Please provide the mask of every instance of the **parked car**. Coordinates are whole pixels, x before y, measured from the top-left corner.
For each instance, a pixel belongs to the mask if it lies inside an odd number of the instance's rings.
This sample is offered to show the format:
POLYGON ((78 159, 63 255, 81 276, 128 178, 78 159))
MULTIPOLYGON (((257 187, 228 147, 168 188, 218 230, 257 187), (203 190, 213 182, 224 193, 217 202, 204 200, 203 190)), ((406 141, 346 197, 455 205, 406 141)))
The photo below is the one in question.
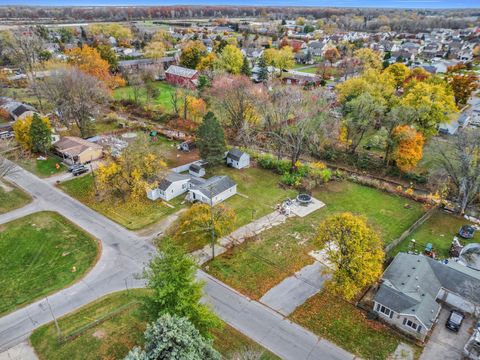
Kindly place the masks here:
POLYGON ((465 225, 461 227, 458 233, 459 236, 466 239, 472 239, 474 235, 475 231, 475 229, 473 226, 469 225, 465 225))
POLYGON ((72 164, 74 165, 70 165, 68 168, 68 171, 71 172, 72 172, 77 169, 80 168, 85 167, 84 165, 80 164, 72 164))
POLYGON ((456 310, 451 310, 449 318, 447 319, 446 326, 449 330, 451 330, 455 332, 458 332, 462 323, 464 319, 464 315, 460 312, 456 310))
POLYGON ((88 168, 82 165, 81 167, 78 167, 73 170, 72 173, 73 176, 77 176, 82 174, 88 172, 88 168))

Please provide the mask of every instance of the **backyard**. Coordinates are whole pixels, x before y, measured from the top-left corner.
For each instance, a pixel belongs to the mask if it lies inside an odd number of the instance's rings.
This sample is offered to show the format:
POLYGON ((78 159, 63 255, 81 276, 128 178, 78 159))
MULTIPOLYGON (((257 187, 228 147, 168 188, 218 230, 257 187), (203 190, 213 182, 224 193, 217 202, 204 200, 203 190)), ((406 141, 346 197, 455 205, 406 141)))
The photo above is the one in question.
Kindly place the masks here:
POLYGON ((4 314, 60 289, 68 285, 82 277, 96 261, 98 249, 96 240, 88 235, 57 213, 49 212, 38 212, 0 226, 0 253, 2 257, 0 264, 0 314, 4 314))
MULTIPOLYGON (((160 110, 167 112, 173 112, 171 101, 171 93, 174 91, 175 87, 163 81, 155 82, 156 87, 159 93, 158 96, 153 99, 153 104, 160 110)), ((114 90, 114 94, 113 96, 115 100, 134 100, 134 94, 133 90, 131 86, 126 86, 114 90)), ((145 92, 141 90, 139 97, 139 101, 142 105, 146 105, 146 101, 147 101, 145 92)))
POLYGON ((315 248, 312 243, 318 224, 329 215, 346 211, 365 216, 369 224, 379 233, 385 244, 389 243, 400 235, 424 213, 422 205, 401 197, 385 193, 375 189, 348 182, 333 182, 314 190, 314 197, 324 202, 326 206, 303 218, 295 217, 288 219, 286 223, 271 228, 248 240, 243 244, 228 251, 205 265, 205 269, 214 276, 254 299, 258 299, 262 296, 271 288, 287 277, 314 261, 308 253, 315 248))
POLYGON ((3 214, 26 205, 31 201, 31 198, 24 192, 15 186, 3 180, 4 181, 0 181, 0 214, 3 214))
MULTIPOLYGON (((394 255, 401 251, 404 252, 408 251, 412 239, 415 239, 416 243, 416 250, 422 253, 428 243, 432 243, 434 251, 438 257, 443 258, 449 257, 449 250, 453 239, 457 234, 461 226, 471 224, 463 218, 438 210, 424 223, 418 228, 406 239, 392 250, 392 255, 394 255)), ((459 237, 460 242, 465 245, 472 242, 479 242, 479 236, 477 232, 473 239, 467 240, 459 237)))
MULTIPOLYGON (((108 295, 59 320, 59 325, 62 331, 62 335, 71 339, 59 344, 54 324, 48 324, 34 331, 30 339, 37 354, 41 360, 59 360, 68 359, 72 360, 105 359, 123 359, 130 349, 137 345, 141 346, 143 342, 143 333, 146 328, 146 321, 140 309, 141 297, 146 294, 148 290, 129 290, 108 295), (96 320, 101 320, 95 325, 91 326, 96 320)), ((222 329, 213 331, 214 347, 226 358, 247 347, 262 350, 260 346, 225 323, 222 329)), ((261 359, 266 360, 279 359, 270 353, 265 351, 261 359)))
POLYGON ((98 200, 95 195, 94 184, 92 174, 88 175, 61 183, 59 187, 68 194, 82 202, 96 211, 125 227, 131 230, 138 230, 148 226, 161 220, 183 208, 181 204, 183 197, 178 197, 167 203, 160 201, 151 201, 147 199, 145 194, 145 200, 138 204, 134 205, 130 202, 98 200))
MULTIPOLYGON (((395 350, 401 339, 390 329, 377 321, 367 319, 365 314, 359 309, 352 305, 324 290, 311 298, 297 309, 290 317, 291 320, 303 326, 318 335, 332 341, 346 350, 355 354, 365 359, 387 359, 395 350)), ((412 344, 414 350, 415 358, 419 356, 422 349, 412 344)))
POLYGON ((189 152, 184 152, 177 149, 177 146, 181 143, 178 141, 176 142, 165 137, 160 135, 150 140, 150 145, 154 151, 157 150, 161 153, 162 159, 166 162, 168 167, 171 168, 186 164, 200 159, 198 149, 195 149, 189 152))

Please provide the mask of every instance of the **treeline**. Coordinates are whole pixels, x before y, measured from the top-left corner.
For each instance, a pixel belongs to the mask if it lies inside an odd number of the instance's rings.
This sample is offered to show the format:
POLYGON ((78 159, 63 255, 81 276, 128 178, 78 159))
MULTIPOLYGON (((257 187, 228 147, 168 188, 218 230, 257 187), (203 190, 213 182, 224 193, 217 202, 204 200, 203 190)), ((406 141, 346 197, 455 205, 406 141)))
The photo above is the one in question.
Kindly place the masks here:
POLYGON ((480 15, 480 10, 476 9, 446 10, 363 9, 272 7, 231 6, 164 6, 142 7, 50 7, 6 6, 0 8, 0 20, 15 22, 49 21, 56 22, 81 21, 125 21, 155 19, 217 18, 228 17, 262 17, 266 19, 293 19, 300 16, 310 19, 320 19, 335 23, 340 30, 365 30, 374 31, 386 26, 395 31, 402 32, 409 32, 424 31, 431 28, 463 28, 476 24, 480 15))

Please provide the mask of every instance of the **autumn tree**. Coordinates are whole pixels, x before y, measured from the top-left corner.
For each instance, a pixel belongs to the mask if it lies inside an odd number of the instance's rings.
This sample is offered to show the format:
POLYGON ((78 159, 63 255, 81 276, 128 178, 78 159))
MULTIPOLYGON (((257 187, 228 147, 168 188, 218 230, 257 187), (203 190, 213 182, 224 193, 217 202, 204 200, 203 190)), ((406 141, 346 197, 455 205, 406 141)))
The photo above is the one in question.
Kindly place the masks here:
POLYGON ((182 245, 188 252, 202 247, 207 244, 211 244, 213 231, 213 238, 216 242, 221 238, 231 233, 235 229, 236 215, 234 210, 226 205, 222 204, 218 204, 212 208, 207 204, 197 203, 181 214, 177 222, 169 230, 173 240, 178 244, 182 245))
POLYGON ((472 95, 478 88, 478 76, 473 72, 469 72, 465 73, 447 73, 447 81, 449 85, 453 91, 455 99, 456 106, 462 106, 466 105, 468 100, 472 95))
POLYGON ((111 36, 117 40, 120 45, 126 45, 132 40, 133 36, 131 29, 119 23, 110 23, 108 24, 94 24, 90 25, 88 29, 91 34, 95 36, 102 35, 105 39, 111 36))
POLYGON ((253 126, 259 122, 259 115, 256 106, 257 99, 262 89, 256 85, 252 84, 251 80, 247 77, 243 76, 223 75, 215 78, 208 92, 212 108, 217 116, 223 120, 223 124, 228 127, 234 137, 241 142, 250 143, 251 130, 253 126))
POLYGON ((128 201, 140 203, 146 196, 147 190, 158 185, 165 175, 167 169, 166 164, 162 159, 161 154, 153 152, 148 146, 148 140, 140 137, 136 142, 132 143, 122 151, 120 155, 115 157, 111 156, 106 162, 100 164, 96 172, 97 189, 104 197, 112 199, 120 199, 123 201, 128 201))
POLYGON ((111 70, 115 72, 118 71, 118 58, 116 54, 110 46, 106 45, 100 45, 96 48, 100 55, 100 56, 103 60, 107 61, 111 70))
POLYGON ((144 49, 144 53, 146 58, 159 59, 165 56, 166 48, 163 42, 161 41, 151 41, 150 43, 146 45, 144 49))
POLYGON ((17 143, 25 150, 36 152, 45 152, 51 143, 51 125, 49 119, 41 116, 36 113, 19 120, 18 118, 12 126, 17 143))
POLYGON ((103 107, 107 102, 109 98, 109 94, 103 83, 94 77, 74 68, 64 68, 57 71, 42 82, 42 90, 46 97, 56 109, 62 122, 67 126, 71 128, 74 123, 78 129, 82 137, 86 137, 90 135, 94 125, 91 120, 101 113, 103 107))
POLYGON ((196 280, 197 265, 196 260, 184 251, 181 247, 174 245, 172 241, 168 238, 162 238, 159 245, 160 254, 152 259, 144 273, 144 277, 147 283, 146 286, 150 291, 148 295, 144 298, 144 308, 147 314, 150 319, 156 319, 166 314, 175 315, 187 318, 203 336, 208 336, 211 329, 219 327, 220 323, 218 319, 208 306, 201 302, 203 284, 196 280))
POLYGON ((214 349, 212 340, 202 336, 192 323, 186 317, 180 317, 176 315, 164 314, 151 324, 149 324, 144 334, 145 339, 144 350, 138 347, 134 347, 125 358, 125 360, 161 360, 165 359, 176 360, 188 359, 195 360, 221 360, 221 355, 214 349))
POLYGON ((403 87, 403 85, 406 80, 410 75, 411 74, 410 70, 405 64, 401 63, 395 63, 393 64, 388 66, 385 71, 393 76, 397 90, 403 87))
POLYGON ((382 65, 382 61, 381 57, 379 53, 369 48, 362 48, 355 51, 353 56, 360 60, 361 65, 362 63, 363 70, 371 69, 376 70, 381 70, 383 66, 382 65))
POLYGON ((108 61, 104 60, 96 49, 86 45, 72 49, 65 52, 68 58, 68 63, 76 67, 80 70, 92 76, 105 83, 107 87, 111 88, 111 89, 125 85, 125 81, 118 75, 114 76, 110 74, 110 66, 108 61))
POLYGON ((383 243, 375 232, 369 227, 364 219, 349 213, 343 213, 328 217, 325 221, 320 224, 314 244, 324 251, 331 267, 326 268, 325 272, 331 275, 328 285, 333 291, 347 300, 352 300, 361 290, 377 281, 382 273, 384 256, 383 243))
POLYGON ((412 171, 423 156, 423 151, 424 139, 423 135, 410 126, 408 125, 402 125, 395 128, 393 135, 396 145, 393 154, 397 167, 404 172, 412 171))
POLYGON ((465 212, 466 208, 473 202, 478 195, 480 191, 480 130, 471 128, 463 130, 461 135, 453 137, 452 143, 448 144, 437 140, 435 148, 438 157, 434 176, 439 176, 444 175, 451 180, 453 187, 452 192, 456 195, 456 199, 459 206, 459 211, 462 216, 465 212))
POLYGON ((202 123, 199 127, 197 133, 197 142, 196 142, 200 152, 200 156, 212 166, 222 163, 225 156, 226 146, 223 128, 222 127, 215 116, 212 112, 208 112, 203 119, 202 123))
POLYGON ((217 55, 213 52, 211 52, 201 58, 196 68, 196 70, 203 71, 207 71, 212 72, 215 68, 216 63, 217 65, 218 60, 217 55))
POLYGON ((339 60, 341 56, 337 48, 335 47, 334 47, 327 49, 324 53, 324 57, 330 64, 331 65, 339 60))
POLYGON ((284 69, 289 69, 293 67, 295 63, 294 59, 293 50, 290 46, 285 46, 280 49, 269 48, 264 51, 263 56, 267 65, 273 66, 281 70, 284 69))
POLYGON ((197 40, 198 41, 189 41, 184 47, 180 56, 180 64, 185 67, 193 69, 196 69, 202 57, 203 57, 207 54, 207 50, 205 46, 202 42, 197 40))
POLYGON ((223 49, 216 63, 216 67, 232 74, 239 74, 242 68, 243 62, 243 56, 240 50, 236 46, 230 45, 226 45, 223 49))

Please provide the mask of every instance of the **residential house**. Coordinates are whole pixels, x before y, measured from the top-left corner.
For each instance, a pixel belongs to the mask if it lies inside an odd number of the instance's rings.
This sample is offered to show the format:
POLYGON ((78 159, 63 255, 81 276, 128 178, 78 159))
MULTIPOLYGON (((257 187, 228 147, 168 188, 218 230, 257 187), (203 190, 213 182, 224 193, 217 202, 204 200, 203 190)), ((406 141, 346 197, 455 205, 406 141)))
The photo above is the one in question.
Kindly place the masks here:
POLYGON ((174 85, 182 86, 190 88, 196 88, 199 74, 198 71, 178 66, 172 64, 165 73, 166 79, 167 82, 174 85))
POLYGON ((67 136, 63 137, 53 145, 55 151, 66 163, 71 164, 83 164, 100 159, 103 154, 103 150, 102 146, 86 140, 77 137, 67 136))
POLYGON ((237 193, 237 187, 236 183, 227 176, 214 176, 203 183, 195 186, 189 189, 188 199, 193 202, 199 201, 213 206, 229 198, 237 193))
POLYGON ((151 200, 156 200, 161 199, 165 201, 169 201, 174 198, 182 194, 187 192, 191 185, 190 180, 190 176, 171 172, 165 176, 165 178, 161 179, 156 186, 151 189, 147 191, 147 198, 151 200))
POLYGON ((381 283, 374 298, 374 310, 381 319, 409 335, 423 341, 435 325, 440 311, 443 305, 468 313, 476 313, 480 304, 480 272, 468 267, 452 261, 444 263, 422 255, 399 253, 385 271, 382 278, 381 283))
POLYGON ((150 70, 156 73, 164 73, 165 69, 172 65, 176 63, 175 57, 164 57, 157 59, 143 59, 127 60, 119 61, 119 68, 120 72, 124 75, 135 72, 146 70, 150 70))
POLYGON ((12 121, 20 120, 33 115, 34 113, 38 113, 35 108, 29 105, 19 102, 7 97, 0 97, 0 109, 2 109, 8 113, 12 121))
POLYGON ((188 170, 190 175, 198 177, 202 177, 205 176, 205 169, 202 165, 197 163, 194 163, 190 165, 188 170))
POLYGON ((250 163, 250 158, 249 154, 238 149, 234 148, 234 149, 229 150, 227 154, 226 159, 227 166, 229 166, 238 169, 249 167, 250 163))
POLYGON ((302 72, 296 71, 291 70, 283 74, 282 81, 289 85, 310 86, 320 86, 321 82, 321 78, 315 74, 306 73, 302 72))

